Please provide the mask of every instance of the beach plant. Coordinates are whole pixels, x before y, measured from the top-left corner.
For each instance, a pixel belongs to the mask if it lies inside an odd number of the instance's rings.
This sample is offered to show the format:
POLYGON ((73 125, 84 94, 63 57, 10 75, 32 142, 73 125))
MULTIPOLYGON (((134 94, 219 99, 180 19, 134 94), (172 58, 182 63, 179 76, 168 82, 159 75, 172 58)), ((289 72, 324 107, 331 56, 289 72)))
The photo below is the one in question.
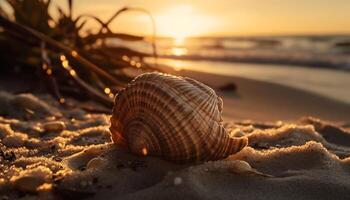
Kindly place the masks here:
POLYGON ((145 63, 143 57, 156 56, 154 20, 148 11, 140 8, 133 8, 125 7, 117 10, 113 16, 105 22, 99 18, 91 14, 74 16, 73 0, 67 0, 68 6, 68 11, 64 11, 61 7, 57 7, 58 16, 54 18, 50 12, 51 0, 7 0, 5 1, 12 9, 12 14, 7 11, 0 4, 0 58, 3 64, 1 71, 10 71, 18 68, 31 71, 41 79, 47 82, 48 90, 60 103, 65 103, 64 96, 81 97, 95 100, 107 106, 111 106, 114 94, 122 87, 133 78, 124 72, 124 68, 139 68, 145 71, 151 71, 158 70, 156 65, 145 63), (153 49, 153 55, 128 48, 107 45, 107 39, 119 39, 125 41, 144 41, 146 37, 114 32, 109 28, 110 23, 121 14, 131 10, 144 12, 150 17, 154 29, 151 45, 153 49), (95 33, 84 31, 87 23, 92 20, 100 24, 100 29, 95 33))

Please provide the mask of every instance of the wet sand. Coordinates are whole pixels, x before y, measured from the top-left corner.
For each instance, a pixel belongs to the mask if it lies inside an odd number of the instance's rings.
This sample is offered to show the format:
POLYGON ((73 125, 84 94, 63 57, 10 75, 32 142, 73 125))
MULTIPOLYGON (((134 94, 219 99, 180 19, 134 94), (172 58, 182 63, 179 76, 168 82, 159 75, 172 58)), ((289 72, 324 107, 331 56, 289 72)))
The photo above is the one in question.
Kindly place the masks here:
POLYGON ((350 104, 350 92, 348 88, 350 84, 350 72, 345 70, 320 68, 315 67, 299 66, 276 64, 256 64, 248 63, 226 62, 193 61, 185 60, 163 59, 159 59, 158 62, 172 67, 177 70, 181 69, 220 75, 242 77, 253 80, 257 80, 286 86, 299 89, 329 97, 330 98, 350 104))
POLYGON ((350 120, 350 104, 334 100, 320 95, 278 84, 255 80, 234 76, 215 75, 207 73, 201 73, 193 71, 183 70, 179 72, 173 71, 171 72, 184 76, 191 77, 205 83, 214 88, 217 92, 224 100, 224 109, 223 113, 227 120, 244 120, 246 119, 262 121, 272 121, 283 120, 292 121, 304 116, 314 116, 325 120, 329 120, 338 122, 350 120), (236 91, 222 91, 219 88, 228 84, 233 82, 237 87, 236 91))

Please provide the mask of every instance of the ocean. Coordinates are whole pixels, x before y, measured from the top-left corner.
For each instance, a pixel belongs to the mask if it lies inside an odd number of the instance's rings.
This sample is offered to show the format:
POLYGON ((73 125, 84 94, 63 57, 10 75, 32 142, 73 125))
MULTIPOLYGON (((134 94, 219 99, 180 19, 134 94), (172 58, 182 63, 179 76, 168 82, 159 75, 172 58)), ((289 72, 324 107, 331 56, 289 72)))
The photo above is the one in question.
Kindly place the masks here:
MULTIPOLYGON (((165 38, 158 38, 157 43, 158 63, 170 66, 177 70, 184 69, 226 75, 230 75, 237 76, 280 84, 304 90, 322 95, 343 102, 350 103, 350 35, 324 35, 322 36, 302 36, 246 37, 202 37, 181 39, 165 38)), ((113 39, 110 44, 121 46, 125 46, 142 52, 151 54, 152 50, 151 45, 146 42, 132 42, 127 43, 113 39)))
MULTIPOLYGON (((156 43, 159 56, 168 58, 192 60, 206 60, 211 61, 234 62, 262 63, 273 64, 283 64, 307 66, 350 70, 350 35, 325 35, 323 36, 295 36, 253 37, 208 37, 180 38, 176 39, 170 38, 159 38, 156 43)), ((112 44, 124 45, 138 50, 144 52, 151 53, 151 47, 149 43, 145 42, 123 43, 115 39, 112 44)))

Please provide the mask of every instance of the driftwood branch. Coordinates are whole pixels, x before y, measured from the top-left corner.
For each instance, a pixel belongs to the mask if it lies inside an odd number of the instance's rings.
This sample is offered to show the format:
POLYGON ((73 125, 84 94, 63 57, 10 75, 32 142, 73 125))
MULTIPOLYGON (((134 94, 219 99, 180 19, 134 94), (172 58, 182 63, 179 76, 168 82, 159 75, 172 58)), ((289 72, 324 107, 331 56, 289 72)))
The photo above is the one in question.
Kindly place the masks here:
POLYGON ((73 49, 47 36, 31 28, 24 25, 18 24, 20 23, 13 22, 0 15, 0 24, 1 24, 5 27, 27 33, 28 34, 35 38, 48 44, 58 49, 66 54, 70 55, 77 61, 90 70, 103 77, 112 83, 118 85, 122 85, 123 83, 119 81, 114 77, 85 58, 81 56, 73 49))
POLYGON ((156 28, 155 21, 152 14, 147 10, 142 8, 136 7, 125 7, 119 10, 102 26, 99 32, 102 33, 105 27, 108 31, 109 27, 107 26, 117 17, 121 14, 127 11, 136 11, 144 13, 150 18, 152 25, 152 41, 151 43, 153 51, 153 56, 155 61, 154 66, 156 69, 157 67, 157 59, 158 57, 156 43, 156 28))
POLYGON ((46 47, 46 45, 43 41, 41 44, 41 48, 42 66, 42 70, 45 77, 47 77, 49 85, 49 89, 51 89, 51 92, 54 96, 60 103, 64 103, 64 99, 60 93, 56 79, 53 75, 52 77, 53 70, 52 72, 52 64, 47 52, 46 47))
POLYGON ((79 86, 87 92, 88 92, 88 94, 97 101, 109 107, 113 106, 113 102, 112 98, 108 97, 104 94, 100 92, 86 82, 82 79, 79 76, 73 68, 69 65, 68 60, 66 60, 65 56, 62 55, 63 59, 61 60, 62 62, 62 68, 64 68, 67 73, 76 83, 79 86))

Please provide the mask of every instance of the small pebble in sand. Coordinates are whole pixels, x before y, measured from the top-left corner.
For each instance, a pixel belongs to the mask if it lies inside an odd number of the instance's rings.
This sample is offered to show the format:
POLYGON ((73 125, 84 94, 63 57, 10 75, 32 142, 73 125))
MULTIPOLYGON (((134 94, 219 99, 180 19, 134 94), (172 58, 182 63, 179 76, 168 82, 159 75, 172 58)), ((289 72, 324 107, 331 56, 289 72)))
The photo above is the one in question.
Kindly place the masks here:
POLYGON ((174 180, 174 185, 180 185, 182 182, 182 178, 180 177, 175 177, 174 180))
POLYGON ((48 116, 44 118, 48 121, 52 121, 56 120, 56 116, 48 116))
POLYGON ((232 167, 232 169, 234 172, 239 174, 248 172, 252 171, 252 167, 248 164, 250 163, 244 162, 246 161, 237 160, 232 167))
POLYGON ((19 147, 23 146, 24 142, 25 141, 23 140, 27 138, 24 138, 23 137, 19 134, 15 135, 11 135, 4 138, 2 142, 5 146, 10 147, 19 147))
POLYGON ((262 173, 251 167, 249 163, 245 161, 241 160, 236 160, 233 166, 232 165, 232 170, 234 173, 241 174, 245 174, 256 175, 264 177, 268 177, 272 178, 273 176, 266 174, 262 173))
POLYGON ((31 130, 37 133, 42 133, 44 131, 43 128, 42 128, 40 123, 38 123, 34 125, 31 127, 31 130))
POLYGON ((36 192, 37 188, 41 185, 45 183, 45 181, 43 178, 39 177, 36 177, 28 176, 26 177, 22 177, 16 180, 14 185, 19 191, 26 192, 36 192))
POLYGON ((43 127, 44 131, 49 132, 60 132, 66 129, 66 126, 64 122, 60 121, 54 121, 52 122, 47 122, 43 124, 43 127))
POLYGON ((96 157, 96 158, 91 159, 87 164, 86 168, 89 169, 94 169, 98 168, 106 162, 106 160, 100 157, 96 157))

